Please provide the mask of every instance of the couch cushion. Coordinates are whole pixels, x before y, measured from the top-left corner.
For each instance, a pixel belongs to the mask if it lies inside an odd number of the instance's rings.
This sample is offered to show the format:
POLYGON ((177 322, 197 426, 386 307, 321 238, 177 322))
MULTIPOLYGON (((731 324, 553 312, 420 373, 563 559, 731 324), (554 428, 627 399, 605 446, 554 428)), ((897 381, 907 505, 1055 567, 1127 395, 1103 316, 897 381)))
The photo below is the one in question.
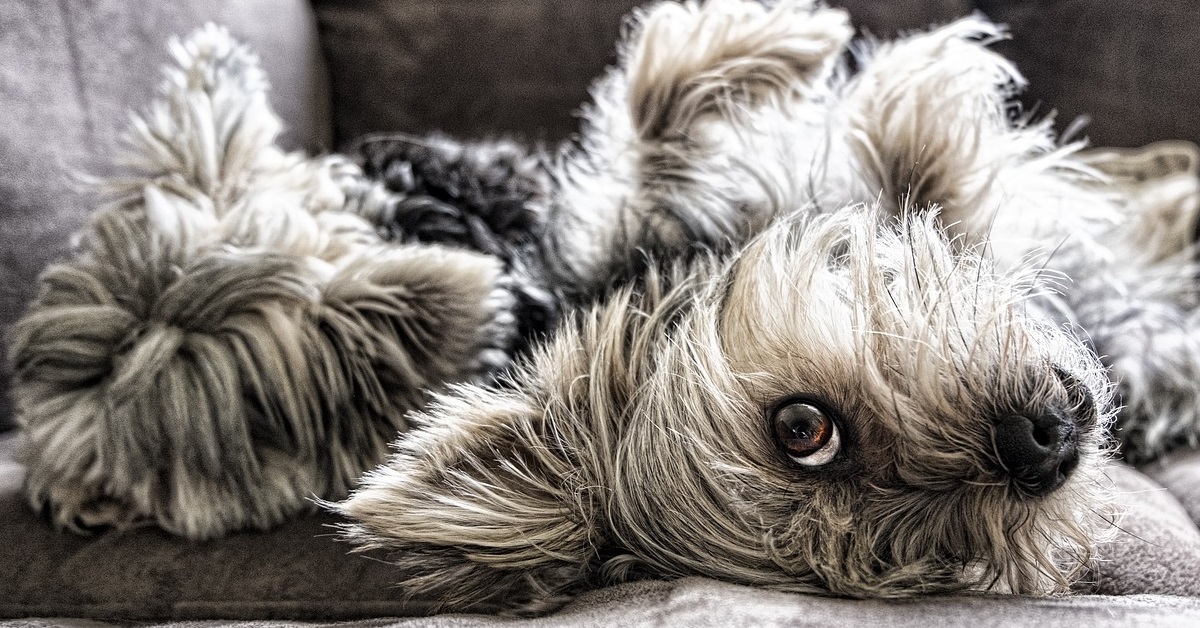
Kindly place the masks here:
POLYGON ((1200 71, 1200 37, 1196 3, 1170 0, 1066 0, 1058 2, 1039 0, 980 0, 975 4, 995 21, 1008 24, 1013 38, 998 45, 998 50, 1013 60, 1031 83, 1025 101, 1042 112, 1058 110, 1060 129, 1082 115, 1091 119, 1084 131, 1094 145, 1133 147, 1164 139, 1200 140, 1200 71))
POLYGON ((1190 451, 1181 451, 1161 460, 1151 463, 1144 468, 1143 472, 1167 489, 1188 513, 1198 526, 1200 526, 1200 449, 1190 451))
POLYGON ((334 538, 336 518, 324 514, 301 518, 269 532, 246 532, 215 541, 189 542, 149 528, 85 537, 55 531, 45 519, 34 514, 20 489, 24 470, 11 459, 19 436, 0 436, 0 548, 0 619, 33 616, 64 616, 103 619, 295 618, 341 619, 430 613, 431 604, 419 601, 407 602, 392 585, 396 576, 391 566, 378 560, 382 556, 349 554, 351 546, 334 538))
POLYGON ((846 9, 852 17, 852 21, 860 33, 886 39, 891 39, 904 32, 916 30, 924 30, 933 25, 943 24, 972 13, 975 4, 970 0, 891 0, 884 2, 877 0, 830 0, 830 5, 846 9))
MULTIPOLYGON (((407 600, 390 584, 399 578, 382 554, 350 555, 348 545, 334 539, 333 516, 309 516, 267 532, 243 533, 208 542, 187 542, 149 528, 82 538, 54 531, 44 519, 33 514, 19 489, 24 470, 11 459, 19 436, 0 436, 0 539, 0 618, 61 616, 113 620, 270 619, 276 618, 337 620, 427 614, 437 609, 435 600, 407 600)), ((1123 621, 1144 616, 1157 619, 1200 616, 1200 533, 1171 495, 1137 471, 1118 465, 1108 474, 1129 511, 1115 540, 1103 547, 1095 586, 1084 583, 1079 591, 1115 595, 1148 595, 1135 599, 1082 595, 1063 600, 1012 598, 1001 596, 934 597, 900 603, 836 600, 777 593, 694 578, 672 583, 641 583, 591 592, 549 620, 550 625, 606 625, 604 618, 635 624, 724 625, 750 611, 760 621, 776 621, 782 614, 814 614, 835 625, 894 615, 913 621, 922 616, 951 618, 979 611, 998 620, 1010 613, 1110 614, 1123 621)), ((492 624, 477 616, 467 623, 492 624)))
MULTIPOLYGON (((227 24, 235 34, 255 45, 275 86, 273 102, 291 128, 284 140, 293 146, 328 147, 329 133, 327 84, 310 7, 302 0, 273 0, 128 3, 121 0, 86 2, 46 2, 42 0, 9 0, 0 13, 0 167, 0 333, 19 315, 35 290, 35 277, 47 262, 66 253, 69 235, 79 228, 96 202, 90 188, 80 182, 84 175, 112 175, 111 160, 132 108, 144 107, 160 81, 159 67, 168 59, 166 41, 173 35, 183 35, 210 19, 227 24)), ((6 360, 0 360, 0 429, 12 423, 6 391, 6 360)))
POLYGON ((417 0, 315 0, 321 35, 331 69, 336 141, 340 146, 365 133, 380 131, 424 132, 438 129, 464 138, 503 132, 533 139, 559 140, 578 128, 573 114, 587 98, 587 86, 615 57, 614 45, 623 18, 639 0, 537 0, 522 3, 494 0, 475 2, 432 2, 417 0))
MULTIPOLYGON (((534 140, 559 141, 578 129, 576 114, 588 97, 587 88, 616 58, 615 42, 628 11, 647 2, 643 0, 540 0, 518 3, 500 0, 442 3, 419 0, 314 0, 332 79, 335 140, 339 147, 366 133, 396 131, 419 133, 438 130, 465 137, 502 133, 534 140)), ((898 0, 894 2, 838 0, 832 4, 847 7, 860 25, 879 36, 891 36, 898 30, 923 27, 965 15, 972 10, 968 0, 898 0)))

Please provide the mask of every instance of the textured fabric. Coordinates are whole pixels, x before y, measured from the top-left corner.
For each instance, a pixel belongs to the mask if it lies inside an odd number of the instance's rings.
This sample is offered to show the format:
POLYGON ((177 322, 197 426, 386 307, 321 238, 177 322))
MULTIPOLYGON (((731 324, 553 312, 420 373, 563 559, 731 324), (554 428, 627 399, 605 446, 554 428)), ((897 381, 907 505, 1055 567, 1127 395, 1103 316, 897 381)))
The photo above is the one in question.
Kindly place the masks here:
POLYGON ((169 619, 234 618, 253 619, 276 618, 339 619, 429 613, 429 605, 420 601, 406 602, 393 587, 392 567, 378 559, 383 556, 350 554, 351 546, 335 538, 334 517, 322 515, 302 518, 265 533, 240 533, 218 541, 189 542, 152 528, 84 537, 55 531, 49 523, 32 513, 20 488, 23 469, 12 463, 12 451, 19 436, 0 439, 0 567, 0 618, 34 616, 169 619))
POLYGON ((1200 527, 1200 450, 1179 453, 1159 462, 1150 464, 1143 471, 1167 489, 1176 499, 1196 523, 1200 527))
MULTIPOLYGON (((1124 511, 1117 536, 1100 548, 1095 589, 1080 585, 1079 589, 1105 594, 1123 595, 1150 592, 1200 597, 1200 531, 1172 492, 1144 475, 1126 466, 1116 466, 1108 473, 1124 511)), ((1200 486, 1200 473, 1192 476, 1200 486)))
MULTIPOLYGON (((497 0, 463 3, 441 3, 412 0, 314 0, 332 76, 336 143, 341 146, 366 133, 397 131, 416 133, 443 131, 466 138, 499 133, 546 141, 561 140, 577 130, 576 112, 587 97, 587 88, 615 58, 615 40, 628 11, 647 2, 636 0, 538 0, 531 2, 497 0)), ((839 0, 831 4, 847 7, 863 29, 881 36, 892 36, 899 30, 925 27, 971 13, 972 7, 966 0, 909 0, 882 2, 875 0, 839 0)))
POLYGON ((1200 140, 1200 74, 1196 70, 1200 63, 1200 4, 1193 0, 1066 0, 1052 3, 1039 0, 980 0, 975 5, 995 21, 1008 24, 1013 38, 998 45, 998 50, 1013 60, 1031 84, 1024 100, 1044 113, 1057 109, 1061 129, 1081 115, 1091 119, 1083 132, 1098 146, 1138 146, 1162 139, 1200 140))
MULTIPOLYGON (((751 626, 790 626, 820 628, 851 626, 858 628, 927 628, 931 626, 969 626, 973 628, 1028 626, 1073 628, 1136 627, 1143 628, 1188 626, 1200 624, 1200 600, 1169 595, 1087 596, 1036 599, 1004 596, 970 596, 927 598, 906 601, 852 600, 778 593, 691 577, 673 582, 651 581, 632 583, 586 593, 560 612, 547 617, 523 620, 475 615, 448 615, 414 618, 382 618, 338 623, 339 628, 412 628, 457 627, 602 628, 654 626, 722 627, 751 626)), ((217 625, 258 628, 313 625, 309 623, 269 621, 223 622, 192 621, 154 624, 136 624, 142 628, 209 628, 217 625)), ((35 619, 0 621, 0 627, 47 628, 54 626, 94 628, 129 624, 77 619, 35 619)))
POLYGON ((968 0, 830 0, 829 5, 846 9, 851 15, 854 23, 861 33, 889 39, 894 37, 899 33, 916 29, 925 29, 932 25, 944 24, 961 17, 971 14, 974 9, 974 3, 968 0))
MULTIPOLYGON (((328 147, 329 135, 327 81, 309 5, 301 0, 274 0, 129 3, 119 0, 80 2, 33 0, 4 0, 0 5, 0 121, 0 240, 0 335, 6 330, 33 294, 36 274, 50 261, 67 251, 69 235, 78 229, 97 202, 83 177, 120 172, 110 164, 131 109, 144 107, 161 79, 160 67, 167 59, 166 40, 173 35, 184 35, 207 20, 226 23, 236 35, 255 45, 276 88, 272 100, 291 129, 284 138, 291 146, 328 147)), ((0 384, 0 429, 12 423, 5 383, 0 384)), ((7 381, 7 369, 0 365, 0 382, 7 381)))
POLYGON ((314 1, 332 77, 336 143, 340 146, 365 133, 380 131, 404 131, 417 134, 438 129, 464 138, 504 132, 532 139, 560 140, 578 127, 572 115, 586 99, 588 84, 616 59, 614 46, 622 19, 639 0, 538 0, 527 2, 499 0, 442 3, 411 0, 318 0, 314 1))
MULTIPOLYGON (((367 132, 441 130, 466 137, 490 133, 512 133, 549 141, 567 136, 578 127, 572 115, 586 95, 586 87, 613 58, 613 41, 627 10, 642 3, 632 0, 570 1, 438 3, 409 0, 315 0, 323 41, 333 74, 335 129, 339 146, 367 132)), ((1029 0, 896 0, 833 0, 830 4, 847 8, 860 31, 891 39, 897 32, 943 23, 978 10, 1011 27, 1012 39, 996 46, 1014 60, 1032 84, 1024 100, 1040 116, 1057 109, 1061 131, 1082 115, 1091 119, 1084 131, 1096 145, 1136 146, 1163 139, 1200 140, 1200 116, 1195 113, 1200 96, 1200 74, 1180 70, 1200 64, 1200 39, 1194 2, 1074 0, 1052 3, 1029 0)))

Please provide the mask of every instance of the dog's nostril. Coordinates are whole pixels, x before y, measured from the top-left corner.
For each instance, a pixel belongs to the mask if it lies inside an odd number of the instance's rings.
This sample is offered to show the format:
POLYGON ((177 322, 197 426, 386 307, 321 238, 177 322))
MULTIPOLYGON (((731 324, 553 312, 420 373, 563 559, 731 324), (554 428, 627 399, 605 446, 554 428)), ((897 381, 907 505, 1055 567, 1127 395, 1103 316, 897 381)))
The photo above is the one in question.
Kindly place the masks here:
POLYGON ((1055 436, 1053 430, 1047 428, 1045 425, 1039 426, 1035 421, 1032 434, 1034 439, 1037 444, 1043 447, 1051 447, 1053 444, 1055 436))
POLYGON ((1023 492, 1036 496, 1048 494, 1063 484, 1077 465, 1078 461, 1077 430, 1073 421, 1063 413, 1056 410, 1051 410, 1034 416, 1018 415, 1007 416, 995 425, 994 442, 1003 469, 1023 492))

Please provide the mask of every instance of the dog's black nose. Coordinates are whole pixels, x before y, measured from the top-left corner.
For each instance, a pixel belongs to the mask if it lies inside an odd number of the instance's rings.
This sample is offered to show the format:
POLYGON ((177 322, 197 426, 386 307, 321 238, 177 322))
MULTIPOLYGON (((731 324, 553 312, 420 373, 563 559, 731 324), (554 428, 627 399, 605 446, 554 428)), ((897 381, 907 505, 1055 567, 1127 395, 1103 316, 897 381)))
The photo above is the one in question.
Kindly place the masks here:
POLYGON ((1033 496, 1047 495, 1062 485, 1077 465, 1079 457, 1077 428, 1074 421, 1064 413, 1057 410, 1051 410, 1034 416, 1012 415, 1003 418, 995 427, 995 445, 1004 469, 1023 492, 1033 496))

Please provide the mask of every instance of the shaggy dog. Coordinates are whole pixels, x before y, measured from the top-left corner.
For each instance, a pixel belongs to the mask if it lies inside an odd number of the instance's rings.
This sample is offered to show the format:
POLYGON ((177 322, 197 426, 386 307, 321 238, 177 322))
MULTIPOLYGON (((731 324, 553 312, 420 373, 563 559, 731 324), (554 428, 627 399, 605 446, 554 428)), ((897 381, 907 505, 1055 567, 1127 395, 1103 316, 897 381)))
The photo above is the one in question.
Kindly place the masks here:
POLYGON ((407 428, 394 456, 335 509, 355 519, 346 532, 364 545, 394 549, 408 592, 459 607, 547 611, 585 586, 639 577, 697 574, 780 589, 857 596, 898 596, 973 588, 1035 594, 1065 590, 1111 525, 1102 470, 1114 419, 1127 456, 1139 459, 1195 438, 1198 343, 1191 323, 1194 295, 1187 239, 1162 235, 1192 219, 1175 196, 1138 193, 1101 173, 1113 160, 1090 161, 1052 139, 1049 126, 1014 119, 1007 103, 1022 79, 985 45, 1001 32, 974 17, 890 44, 859 45, 853 74, 839 61, 852 35, 845 13, 798 2, 712 0, 705 5, 662 3, 634 15, 617 66, 597 83, 579 144, 549 158, 503 141, 464 145, 445 138, 371 139, 361 145, 362 168, 338 157, 307 160, 274 147, 277 127, 254 56, 213 27, 178 45, 161 101, 132 130, 136 178, 114 184, 115 204, 99 212, 76 258, 47 270, 42 292, 13 331, 14 392, 28 437, 29 498, 67 528, 148 521, 195 539, 276 523, 306 506, 306 494, 340 500, 363 471, 384 460, 387 439, 407 428))
POLYGON ((558 283, 582 294, 612 293, 571 313, 553 336, 492 386, 458 386, 411 418, 417 428, 398 441, 398 453, 336 509, 354 520, 346 534, 365 546, 391 549, 408 592, 459 609, 502 607, 534 613, 552 609, 582 587, 644 577, 699 575, 782 590, 887 597, 971 589, 1037 594, 1066 591, 1112 523, 1103 474, 1109 431, 1116 419, 1125 455, 1137 461, 1196 438, 1198 342, 1190 242, 1197 196, 1194 173, 1178 193, 1141 193, 1101 169, 1120 172, 1122 160, 1055 143, 1048 122, 1033 124, 1014 115, 1009 101, 1023 80, 1010 64, 984 47, 1003 33, 977 17, 892 43, 859 45, 854 74, 838 63, 852 33, 843 12, 786 1, 770 9, 743 0, 710 0, 706 5, 662 3, 634 15, 617 67, 597 84, 579 147, 552 163, 545 263, 558 283), (610 291, 612 278, 634 278, 610 291))

